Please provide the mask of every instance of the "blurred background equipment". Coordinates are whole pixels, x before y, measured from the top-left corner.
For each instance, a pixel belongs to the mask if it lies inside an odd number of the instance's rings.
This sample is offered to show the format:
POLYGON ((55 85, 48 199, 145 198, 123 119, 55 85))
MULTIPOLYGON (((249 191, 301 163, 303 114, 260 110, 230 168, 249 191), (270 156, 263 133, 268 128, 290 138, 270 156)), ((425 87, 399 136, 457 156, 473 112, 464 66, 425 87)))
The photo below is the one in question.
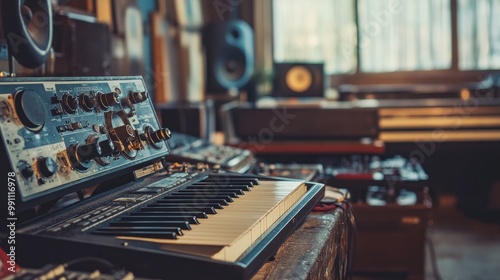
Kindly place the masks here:
POLYGON ((54 41, 53 45, 55 54, 55 60, 54 75, 63 76, 97 76, 110 75, 113 67, 112 62, 111 35, 108 24, 99 23, 94 15, 62 7, 55 11, 54 22, 54 41))
POLYGON ((215 121, 216 119, 216 114, 213 100, 207 100, 203 102, 180 102, 182 101, 162 103, 156 106, 160 119, 164 125, 171 127, 173 131, 205 139, 211 141, 214 135, 216 127, 215 121))
POLYGON ((353 271, 361 275, 365 274, 394 275, 408 279, 423 279, 425 274, 425 249, 427 229, 431 216, 432 201, 430 197, 428 184, 430 179, 416 158, 407 159, 400 156, 382 159, 378 156, 360 155, 351 156, 339 156, 326 159, 325 164, 326 181, 329 185, 348 189, 351 195, 357 226, 357 243, 353 271))
MULTIPOLYGON (((233 172, 244 173, 252 169, 255 163, 255 159, 251 151, 235 147, 213 144, 209 141, 181 133, 174 132, 168 142, 172 153, 166 157, 166 161, 173 162, 204 163, 209 165, 209 167, 217 166, 217 169, 233 172)), ((265 175, 272 175, 270 174, 262 174, 265 175)))
POLYGON ((325 103, 298 103, 284 101, 280 103, 272 103, 257 107, 249 103, 233 103, 225 105, 221 110, 224 117, 226 144, 237 144, 240 140, 244 143, 258 142, 263 145, 271 145, 285 141, 301 143, 308 146, 307 141, 318 140, 326 141, 339 140, 345 140, 358 141, 364 138, 376 139, 378 135, 378 109, 368 107, 364 108, 333 104, 329 106, 325 103))

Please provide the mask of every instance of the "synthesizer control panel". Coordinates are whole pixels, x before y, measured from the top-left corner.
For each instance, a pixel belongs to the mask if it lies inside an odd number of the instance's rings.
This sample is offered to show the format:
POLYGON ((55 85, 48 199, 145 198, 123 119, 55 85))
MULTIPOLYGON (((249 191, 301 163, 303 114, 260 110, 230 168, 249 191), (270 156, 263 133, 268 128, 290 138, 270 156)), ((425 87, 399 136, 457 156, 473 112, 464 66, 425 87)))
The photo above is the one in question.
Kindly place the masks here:
POLYGON ((167 161, 171 162, 174 161, 192 163, 200 163, 207 164, 212 168, 221 169, 227 171, 242 173, 249 171, 255 162, 254 154, 250 150, 229 146, 213 144, 206 140, 196 137, 180 133, 174 132, 168 141, 171 152, 167 157, 167 161))
POLYGON ((17 198, 25 205, 34 204, 28 202, 43 202, 43 198, 64 194, 95 182, 100 182, 101 176, 114 174, 118 171, 130 171, 147 165, 169 153, 169 149, 166 141, 170 136, 170 131, 160 126, 142 77, 90 77, 86 78, 10 78, 0 80, 0 123, 2 160, 6 159, 10 174, 15 174, 17 186, 17 198))

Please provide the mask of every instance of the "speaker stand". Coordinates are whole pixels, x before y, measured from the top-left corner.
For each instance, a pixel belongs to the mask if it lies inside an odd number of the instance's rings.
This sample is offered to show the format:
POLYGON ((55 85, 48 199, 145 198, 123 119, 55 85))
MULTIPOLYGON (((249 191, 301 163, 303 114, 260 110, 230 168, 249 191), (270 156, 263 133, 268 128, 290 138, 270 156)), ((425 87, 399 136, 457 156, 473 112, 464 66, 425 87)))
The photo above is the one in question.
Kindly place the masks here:
POLYGON ((13 56, 10 51, 11 50, 7 50, 8 54, 8 63, 9 75, 10 77, 14 77, 16 76, 15 71, 14 60, 13 56))

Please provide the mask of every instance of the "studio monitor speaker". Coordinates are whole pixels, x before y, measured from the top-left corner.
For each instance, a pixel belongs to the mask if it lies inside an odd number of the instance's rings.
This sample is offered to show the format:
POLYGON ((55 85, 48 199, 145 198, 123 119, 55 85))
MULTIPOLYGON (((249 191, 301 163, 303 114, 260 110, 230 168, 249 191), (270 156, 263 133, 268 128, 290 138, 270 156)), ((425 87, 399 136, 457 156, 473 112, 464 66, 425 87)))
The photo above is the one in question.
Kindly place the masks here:
MULTIPOLYGON (((112 70, 111 35, 108 25, 103 23, 90 21, 83 17, 84 14, 67 9, 61 9, 54 17, 54 35, 53 48, 56 56, 54 70, 54 74, 60 76, 99 76, 110 75, 112 70)), ((130 67, 123 66, 120 70, 126 70, 130 71, 130 67)))
POLYGON ((207 93, 213 93, 220 92, 233 88, 240 89, 246 86, 253 74, 254 70, 254 43, 253 32, 250 26, 244 21, 232 19, 228 21, 212 24, 207 27, 204 32, 204 42, 206 53, 206 58, 207 66, 206 73, 207 93))
POLYGON ((321 63, 274 63, 274 73, 275 71, 273 86, 274 87, 273 92, 275 96, 286 97, 324 97, 324 76, 323 71, 324 65, 321 63))
POLYGON ((1 3, 3 32, 8 45, 9 53, 22 65, 29 68, 35 68, 41 66, 45 61, 50 52, 52 44, 53 31, 52 22, 52 12, 51 1, 47 0, 3 0, 1 3))

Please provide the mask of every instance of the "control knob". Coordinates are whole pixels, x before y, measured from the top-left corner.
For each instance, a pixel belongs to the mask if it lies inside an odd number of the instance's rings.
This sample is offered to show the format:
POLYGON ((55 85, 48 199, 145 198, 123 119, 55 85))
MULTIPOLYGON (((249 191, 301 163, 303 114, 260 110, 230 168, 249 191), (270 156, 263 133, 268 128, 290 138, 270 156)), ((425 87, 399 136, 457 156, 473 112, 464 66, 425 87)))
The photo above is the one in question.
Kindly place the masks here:
POLYGON ((95 101, 93 97, 91 95, 87 94, 81 94, 79 98, 80 105, 83 109, 84 110, 88 112, 92 111, 95 105, 95 101))
POLYGON ((147 92, 130 92, 129 94, 129 98, 132 103, 135 104, 140 103, 146 100, 147 100, 148 96, 147 92))
POLYGON ((112 155, 114 151, 114 143, 110 140, 106 140, 99 142, 96 141, 89 143, 74 145, 69 146, 67 150, 68 155, 70 160, 73 167, 81 171, 85 171, 89 169, 92 163, 90 161, 94 159, 98 159, 101 157, 112 155))
POLYGON ((38 169, 43 177, 47 178, 52 176, 53 175, 57 172, 58 166, 54 159, 53 159, 49 157, 42 157, 38 159, 37 164, 38 169))
POLYGON ((115 147, 113 141, 108 139, 109 140, 105 140, 98 143, 100 144, 98 144, 101 150, 101 157, 111 156, 115 151, 115 147))
POLYGON ((151 133, 150 135, 151 139, 154 143, 158 143, 158 142, 170 139, 171 135, 171 133, 169 129, 167 128, 162 128, 158 130, 151 133))
POLYGON ((162 145, 161 142, 165 140, 167 140, 171 137, 171 133, 169 129, 167 128, 162 128, 158 130, 154 131, 152 127, 151 126, 147 126, 144 130, 145 131, 141 136, 141 140, 146 141, 148 141, 151 146, 156 149, 161 149, 162 145))
POLYGON ((95 158, 100 157, 108 156, 112 154, 114 150, 114 143, 110 140, 105 140, 98 143, 90 143, 78 145, 76 151, 79 162, 87 162, 95 158))
POLYGON ((107 109, 112 106, 120 104, 119 103, 119 94, 116 92, 115 91, 108 93, 104 94, 102 93, 98 94, 98 100, 100 104, 100 105, 103 109, 107 109))
POLYGON ((67 113, 73 114, 77 111, 78 107, 78 103, 76 98, 73 96, 69 94, 65 93, 62 97, 63 107, 67 113))
POLYGON ((78 160, 82 162, 87 162, 99 156, 100 156, 101 152, 100 146, 95 144, 96 143, 87 143, 89 144, 78 145, 76 151, 78 160))
POLYGON ((26 161, 22 160, 17 164, 22 176, 26 179, 28 179, 32 177, 34 173, 32 166, 26 161))

